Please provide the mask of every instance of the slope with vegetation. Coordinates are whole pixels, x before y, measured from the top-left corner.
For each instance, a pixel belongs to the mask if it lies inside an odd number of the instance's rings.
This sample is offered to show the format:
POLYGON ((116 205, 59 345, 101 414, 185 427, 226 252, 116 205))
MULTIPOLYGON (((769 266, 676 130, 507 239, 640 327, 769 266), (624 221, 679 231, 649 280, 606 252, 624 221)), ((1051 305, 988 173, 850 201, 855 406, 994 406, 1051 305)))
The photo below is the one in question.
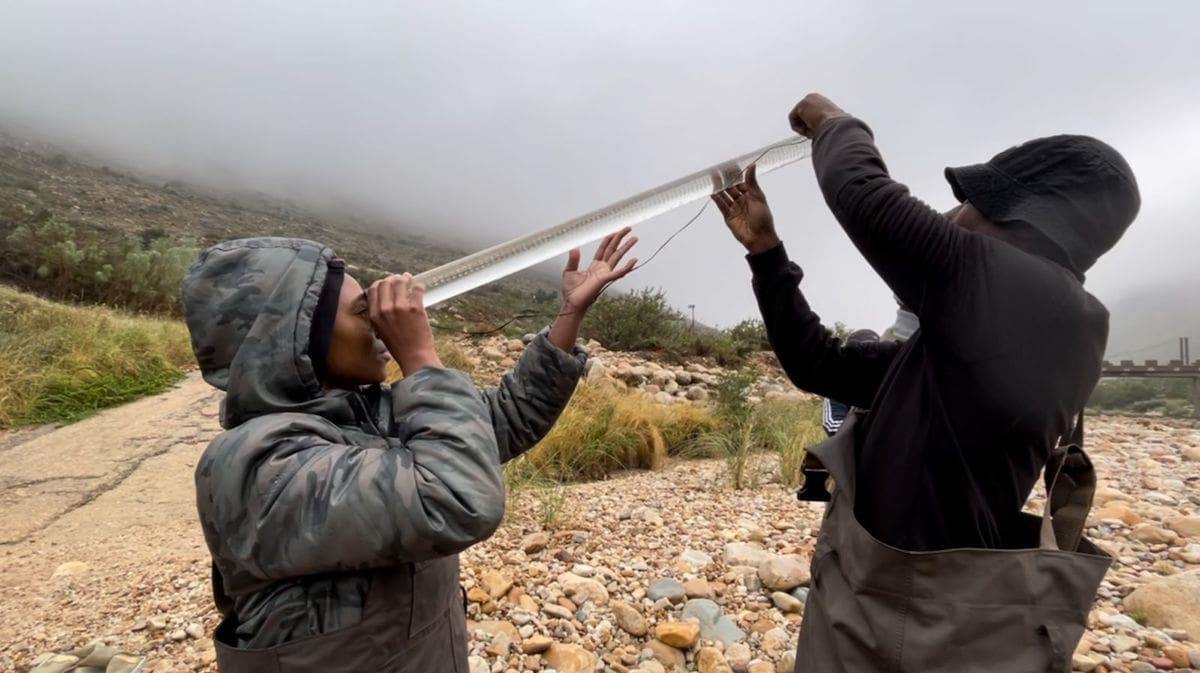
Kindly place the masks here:
MULTIPOLYGON (((211 194, 176 181, 156 182, 76 161, 54 148, 25 142, 0 132, 0 239, 7 253, 0 261, 0 281, 58 298, 160 313, 177 313, 177 280, 200 248, 224 239, 269 235, 307 238, 327 243, 357 267, 367 280, 384 271, 422 271, 458 257, 462 254, 402 229, 349 214, 323 216, 287 202, 258 195, 231 196, 211 194)), ((554 289, 552 281, 524 273, 445 306, 445 313, 483 322, 507 316, 554 289)))
MULTIPOLYGON (((462 254, 408 233, 351 215, 321 216, 292 204, 254 194, 235 198, 207 193, 175 181, 158 183, 73 159, 54 148, 25 142, 0 133, 0 238, 5 254, 0 256, 0 283, 74 305, 99 305, 133 314, 179 318, 179 282, 200 249, 215 242, 237 237, 271 235, 308 238, 328 243, 354 264, 361 281, 369 282, 387 270, 426 270, 462 254)), ((761 322, 747 321, 725 332, 690 323, 667 303, 661 290, 646 289, 628 294, 609 293, 596 304, 582 334, 623 350, 655 350, 676 361, 689 356, 711 357, 722 365, 737 365, 766 344, 761 322)), ((443 304, 431 312, 436 331, 443 335, 498 332, 514 336, 536 330, 552 320, 558 308, 555 280, 531 274, 519 274, 443 304)), ((54 413, 6 412, 6 422, 75 419, 76 410, 54 413)), ((24 333, 30 324, 5 324, 4 339, 9 343, 40 343, 41 335, 24 333)), ((106 397, 103 386, 95 388, 94 408, 126 400, 132 394, 119 385, 106 397)), ((39 349, 38 356, 46 367, 86 367, 77 360, 55 360, 51 350, 39 349)), ((85 324, 118 319, 114 313, 86 314, 85 324)), ((173 376, 178 376, 188 358, 172 358, 173 376)), ((133 360, 140 354, 130 351, 123 355, 133 360)), ((166 323, 147 321, 156 330, 166 323)), ((8 289, 9 302, 19 299, 8 289)))

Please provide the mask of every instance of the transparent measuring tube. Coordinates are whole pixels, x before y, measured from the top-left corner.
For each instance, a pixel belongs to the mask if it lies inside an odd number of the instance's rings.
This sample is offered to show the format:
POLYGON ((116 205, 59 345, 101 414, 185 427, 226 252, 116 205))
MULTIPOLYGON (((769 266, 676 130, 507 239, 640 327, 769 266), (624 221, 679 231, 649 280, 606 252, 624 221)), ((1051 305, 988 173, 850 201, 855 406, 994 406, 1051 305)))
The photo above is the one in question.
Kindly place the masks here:
POLYGON ((632 226, 742 182, 744 169, 754 162, 760 175, 805 158, 810 155, 811 147, 807 139, 793 137, 772 144, 619 201, 554 226, 491 247, 419 274, 413 279, 426 285, 425 306, 432 306, 562 254, 573 248, 597 240, 626 226, 632 226))

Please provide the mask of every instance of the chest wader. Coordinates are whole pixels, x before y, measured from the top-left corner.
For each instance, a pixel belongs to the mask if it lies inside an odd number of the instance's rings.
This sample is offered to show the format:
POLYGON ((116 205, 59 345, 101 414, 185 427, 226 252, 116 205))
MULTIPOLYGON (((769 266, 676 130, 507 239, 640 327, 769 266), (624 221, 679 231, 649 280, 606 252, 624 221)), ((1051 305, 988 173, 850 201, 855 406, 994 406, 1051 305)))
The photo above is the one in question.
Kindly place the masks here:
MULTIPOLYGON (((1047 463, 1044 478, 1048 495, 1042 516, 1020 513, 1025 537, 1016 549, 956 549, 928 552, 908 552, 877 541, 855 518, 855 445, 863 412, 854 410, 837 435, 809 449, 834 482, 811 565, 811 586, 800 631, 795 673, 875 673, 1015 673, 1070 672, 1072 653, 1085 629, 1088 613, 1111 559, 1082 535, 1096 484, 1094 469, 1082 448, 1082 416, 1068 445, 1056 448, 1047 463)), ((820 491, 825 478, 821 471, 807 471, 807 491, 820 491)))
POLYGON ((219 608, 226 616, 216 630, 214 641, 219 673, 338 673, 342 672, 401 673, 468 673, 467 629, 462 592, 459 583, 459 561, 456 555, 373 572, 361 622, 340 629, 267 648, 251 649, 237 647, 237 620, 228 597, 224 595, 219 576, 214 567, 214 590, 219 608))

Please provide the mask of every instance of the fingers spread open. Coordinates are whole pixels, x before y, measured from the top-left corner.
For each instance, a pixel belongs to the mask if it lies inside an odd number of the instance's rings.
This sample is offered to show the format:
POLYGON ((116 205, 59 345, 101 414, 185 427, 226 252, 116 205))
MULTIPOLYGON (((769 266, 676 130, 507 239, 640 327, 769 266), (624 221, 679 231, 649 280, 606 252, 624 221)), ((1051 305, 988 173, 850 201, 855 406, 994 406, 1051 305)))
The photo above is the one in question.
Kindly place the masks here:
POLYGON ((717 207, 723 216, 728 217, 729 213, 729 207, 719 193, 714 193, 710 197, 717 207))
POLYGON ((619 264, 621 259, 638 241, 637 237, 630 237, 611 255, 606 260, 611 266, 615 267, 619 264))
POLYGON ((732 208, 736 203, 735 193, 731 190, 723 190, 715 195, 719 205, 723 203, 726 208, 732 208))

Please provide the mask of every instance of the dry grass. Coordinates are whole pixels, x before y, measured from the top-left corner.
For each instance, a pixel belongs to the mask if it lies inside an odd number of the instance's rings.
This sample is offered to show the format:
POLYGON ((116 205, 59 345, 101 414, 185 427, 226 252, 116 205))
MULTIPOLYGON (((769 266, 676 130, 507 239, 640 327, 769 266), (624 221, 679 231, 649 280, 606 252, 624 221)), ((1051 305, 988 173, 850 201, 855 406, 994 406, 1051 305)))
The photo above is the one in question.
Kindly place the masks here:
MULTIPOLYGON (((729 476, 735 489, 753 485, 755 457, 764 452, 779 453, 780 480, 792 486, 798 482, 805 448, 823 439, 820 423, 820 409, 818 400, 774 399, 750 406, 744 397, 754 376, 744 372, 723 380, 713 405, 699 407, 686 404, 661 405, 614 382, 581 383, 568 406, 548 435, 526 454, 504 466, 504 476, 509 496, 535 490, 542 505, 543 526, 551 527, 560 517, 561 504, 554 491, 561 482, 595 480, 626 469, 659 469, 670 456, 722 458, 727 461, 729 476)), ((471 373, 477 364, 459 341, 439 338, 437 348, 444 365, 471 373)), ((399 371, 392 365, 393 378, 399 378, 399 371)))
POLYGON ((704 434, 697 438, 690 448, 692 454, 723 458, 726 463, 726 470, 732 487, 736 490, 757 485, 754 475, 754 458, 759 446, 759 428, 754 417, 732 423, 728 423, 716 431, 704 434))
MULTIPOLYGON (((540 443, 521 457, 505 466, 505 478, 510 494, 530 489, 544 490, 559 482, 599 479, 613 472, 628 469, 656 469, 662 466, 669 455, 681 453, 695 438, 716 428, 717 420, 708 409, 684 404, 664 406, 609 382, 597 384, 581 383, 564 412, 550 432, 540 443)), ((477 363, 459 342, 449 339, 438 339, 437 349, 444 366, 472 373, 477 363)), ((389 380, 399 380, 400 372, 392 362, 389 366, 389 380)))
POLYGON ((71 306, 44 300, 6 286, 0 286, 0 427, 39 423, 72 421, 117 404, 162 391, 181 378, 185 368, 194 364, 187 331, 182 321, 139 317, 103 308, 71 306))
POLYGON ((802 466, 806 448, 825 439, 820 418, 820 400, 815 398, 806 400, 778 399, 764 401, 756 408, 757 431, 763 448, 779 454, 779 475, 782 482, 790 486, 799 486, 802 466))
POLYGON ((602 478, 610 473, 627 469, 656 469, 664 465, 668 456, 680 453, 694 438, 716 427, 715 417, 705 408, 682 404, 664 406, 610 384, 585 384, 580 385, 565 411, 549 434, 509 469, 526 480, 576 481, 602 478))
POLYGON ((462 341, 446 337, 435 338, 437 351, 442 362, 445 367, 464 371, 469 374, 473 372, 478 365, 477 361, 471 356, 463 345, 462 341))
POLYGON ((716 429, 698 436, 686 450, 692 456, 720 458, 726 461, 728 478, 734 489, 756 486, 756 457, 764 452, 779 454, 779 480, 786 485, 797 486, 800 482, 802 465, 807 448, 825 438, 820 421, 820 402, 816 399, 775 398, 755 405, 741 404, 740 382, 731 376, 718 393, 716 408, 721 422, 716 429))

